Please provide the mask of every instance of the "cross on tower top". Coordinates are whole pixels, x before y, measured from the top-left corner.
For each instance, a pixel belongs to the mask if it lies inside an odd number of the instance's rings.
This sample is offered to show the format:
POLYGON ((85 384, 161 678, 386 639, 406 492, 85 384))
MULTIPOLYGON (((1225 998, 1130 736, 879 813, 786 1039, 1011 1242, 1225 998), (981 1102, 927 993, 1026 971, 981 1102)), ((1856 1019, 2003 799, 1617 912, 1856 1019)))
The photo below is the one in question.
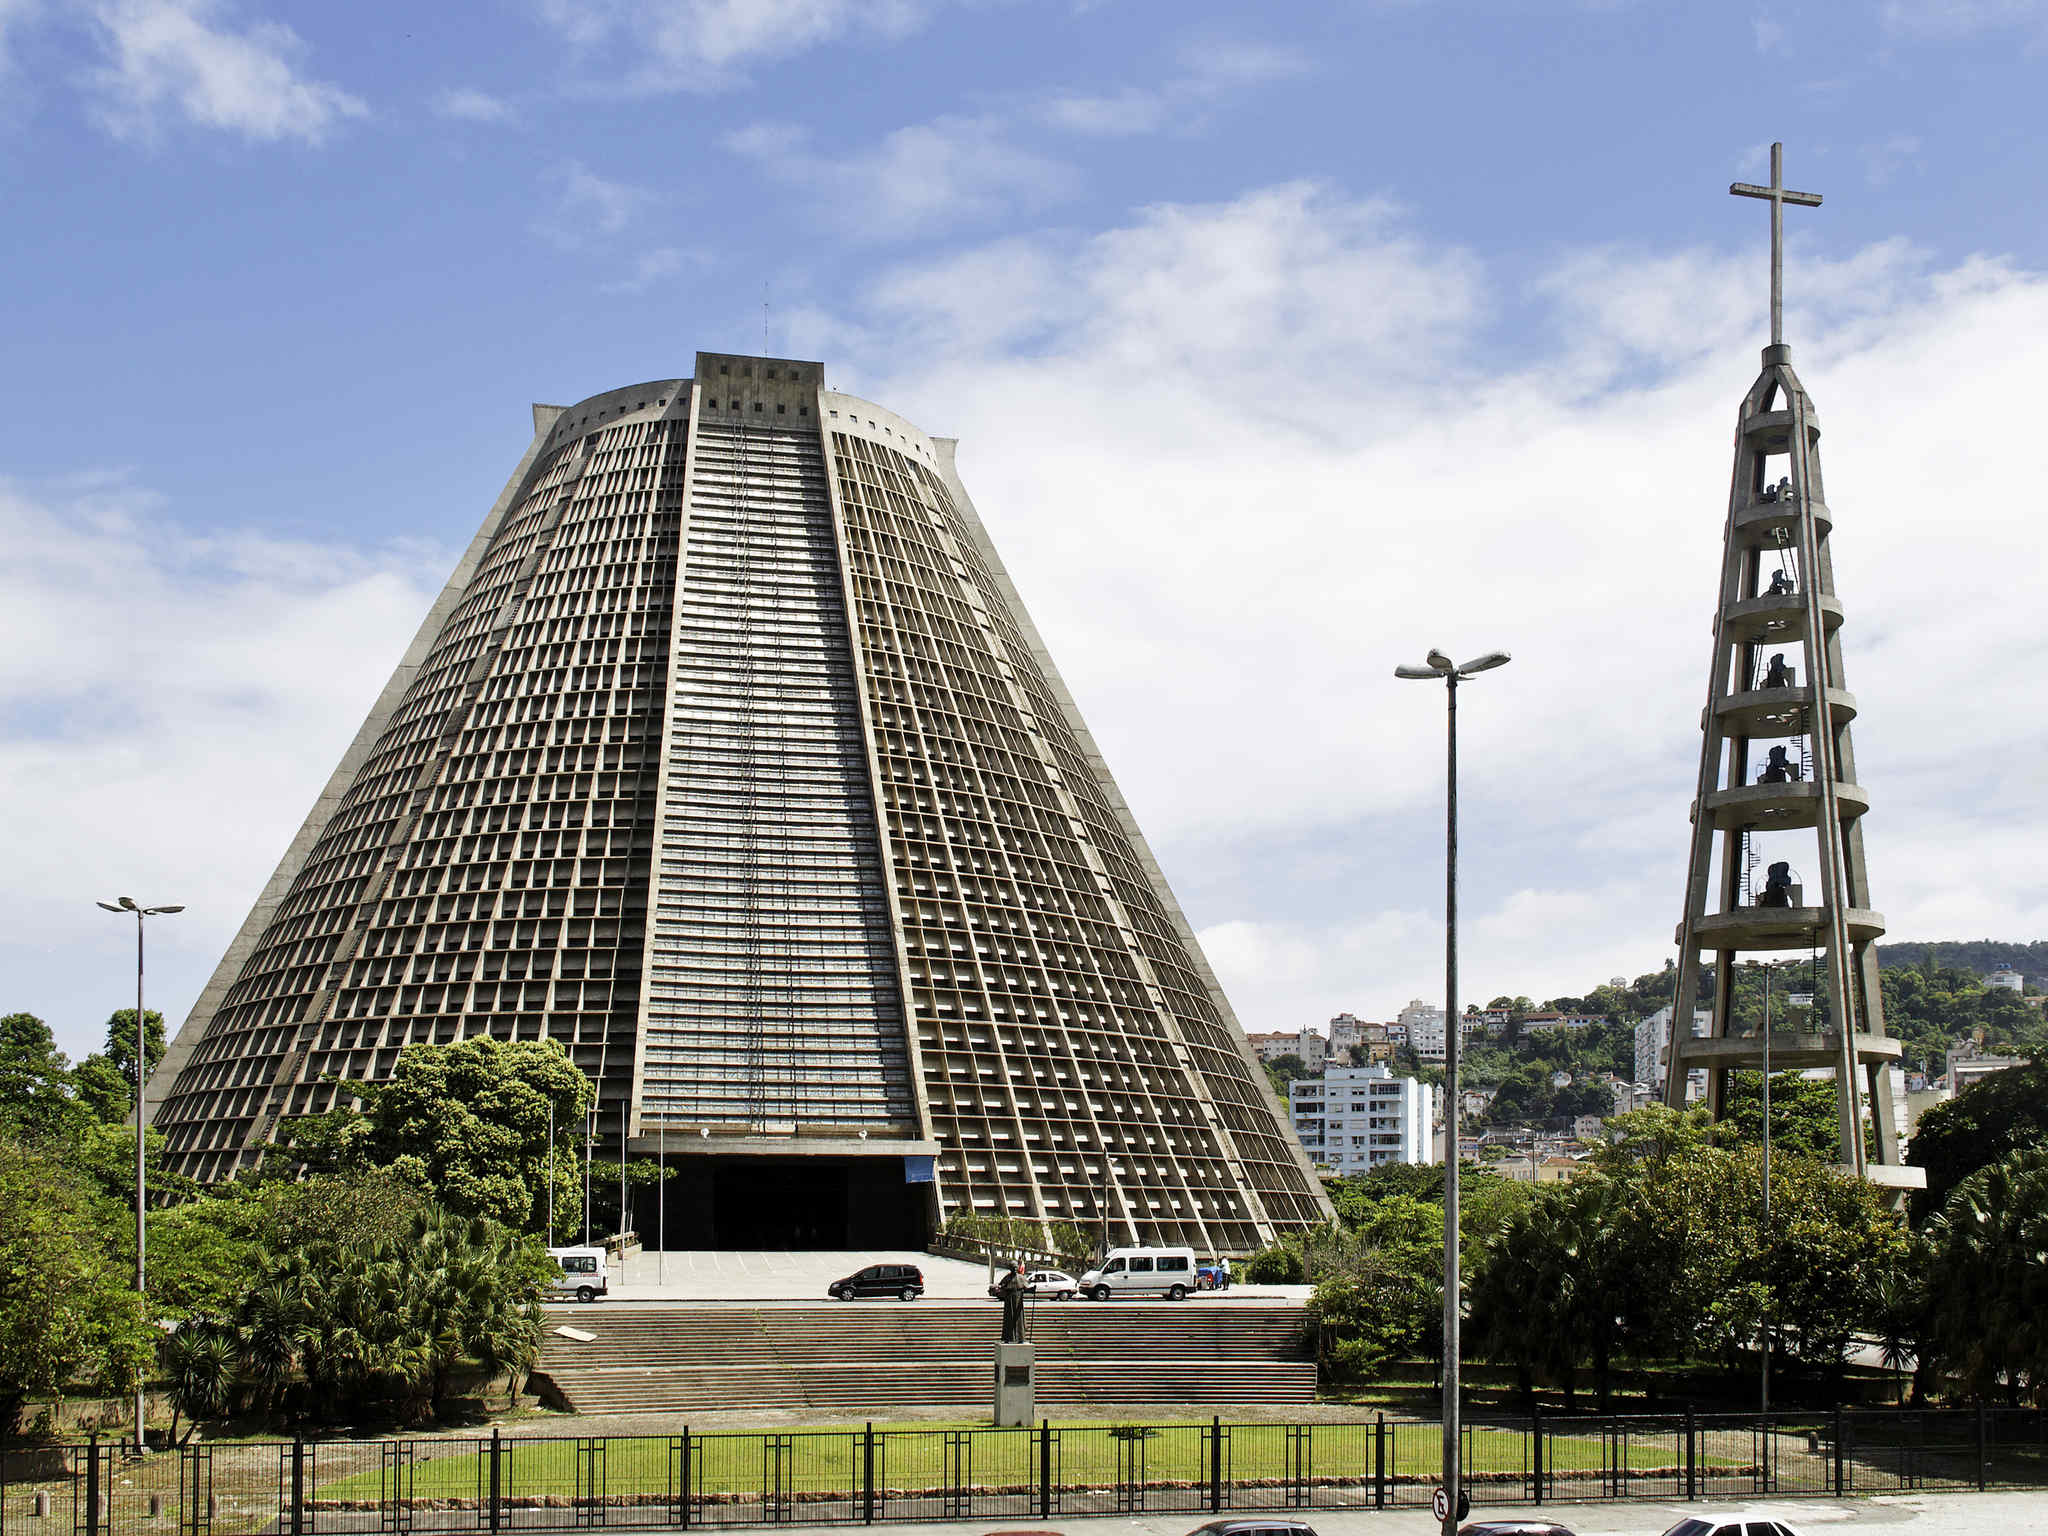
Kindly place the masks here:
POLYGON ((1767 200, 1771 203, 1771 339, 1773 347, 1783 345, 1783 206, 1789 202, 1800 206, 1819 207, 1822 203, 1822 194, 1793 191, 1784 188, 1782 168, 1783 145, 1779 141, 1771 146, 1771 185, 1765 186, 1742 183, 1731 183, 1730 194, 1767 200))

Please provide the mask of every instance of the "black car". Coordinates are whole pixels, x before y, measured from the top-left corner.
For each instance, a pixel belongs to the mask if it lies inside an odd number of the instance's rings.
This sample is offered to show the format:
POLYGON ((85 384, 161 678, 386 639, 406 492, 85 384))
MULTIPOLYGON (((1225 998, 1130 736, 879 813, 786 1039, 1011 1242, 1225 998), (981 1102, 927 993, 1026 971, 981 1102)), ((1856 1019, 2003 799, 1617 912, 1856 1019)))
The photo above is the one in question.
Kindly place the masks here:
POLYGON ((924 1293, 922 1271, 914 1265, 880 1264, 870 1266, 834 1282, 828 1289, 828 1296, 845 1302, 860 1297, 896 1297, 904 1301, 914 1300, 924 1293))

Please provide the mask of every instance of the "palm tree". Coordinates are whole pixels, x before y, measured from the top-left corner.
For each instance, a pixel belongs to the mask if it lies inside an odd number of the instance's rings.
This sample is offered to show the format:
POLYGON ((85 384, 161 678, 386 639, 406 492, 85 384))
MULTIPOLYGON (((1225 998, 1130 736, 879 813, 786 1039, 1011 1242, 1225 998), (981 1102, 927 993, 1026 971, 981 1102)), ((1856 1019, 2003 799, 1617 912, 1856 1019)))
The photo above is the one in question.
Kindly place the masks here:
POLYGON ((1480 1355, 1514 1367, 1526 1402, 1534 1405, 1534 1381, 1539 1376, 1561 1383, 1567 1409, 1572 1405, 1575 1368, 1586 1353, 1590 1243, 1576 1191, 1548 1190, 1516 1214, 1487 1245, 1471 1286, 1475 1347, 1480 1355))
POLYGON ((1981 1403, 2002 1383, 2008 1400, 2016 1402, 2024 1387, 2037 1392, 2048 1377, 2048 1187, 2048 1147, 2017 1151, 1963 1179, 1924 1230, 1929 1306, 1923 1341, 1945 1369, 1958 1374, 1981 1403))
POLYGON ((173 1410, 169 1433, 172 1444, 179 1444, 178 1423, 181 1415, 188 1418, 194 1431, 200 1420, 222 1418, 233 1408, 239 1384, 239 1340, 230 1328, 202 1321, 181 1327, 165 1341, 163 1363, 173 1410))
POLYGON ((1872 1326, 1877 1339, 1881 1365, 1895 1374, 1895 1404, 1903 1407, 1906 1367, 1916 1359, 1923 1299, 1912 1277, 1900 1267, 1887 1270, 1878 1277, 1873 1288, 1872 1326))

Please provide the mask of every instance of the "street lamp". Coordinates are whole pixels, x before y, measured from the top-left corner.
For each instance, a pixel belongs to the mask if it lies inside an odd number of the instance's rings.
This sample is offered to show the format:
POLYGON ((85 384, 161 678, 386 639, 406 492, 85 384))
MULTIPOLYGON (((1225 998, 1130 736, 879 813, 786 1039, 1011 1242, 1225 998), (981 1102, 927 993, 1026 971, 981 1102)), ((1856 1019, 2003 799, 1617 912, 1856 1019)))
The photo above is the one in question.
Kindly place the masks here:
POLYGON ((1445 1193, 1442 1489, 1446 1497, 1440 1514, 1443 1536, 1455 1536, 1463 1512, 1459 1403, 1460 1393, 1460 1308, 1458 1127, 1460 1024, 1458 1012, 1457 931, 1457 685, 1471 677, 1506 664, 1511 658, 1506 652, 1493 652, 1459 665, 1438 649, 1427 652, 1425 667, 1397 666, 1394 674, 1401 679, 1443 681, 1447 688, 1446 952, 1445 1063, 1445 1193))
MULTIPOLYGON (((135 1287, 139 1307, 146 1319, 145 1197, 146 1193, 144 1096, 147 1072, 144 1000, 144 919, 150 916, 182 913, 183 905, 140 906, 128 896, 120 896, 116 902, 97 902, 98 906, 115 914, 133 913, 136 919, 137 961, 134 1058, 135 1120, 134 1176, 135 1192, 135 1287)), ((134 1407, 135 1448, 138 1455, 146 1453, 144 1426, 145 1404, 144 1383, 138 1379, 134 1407)))

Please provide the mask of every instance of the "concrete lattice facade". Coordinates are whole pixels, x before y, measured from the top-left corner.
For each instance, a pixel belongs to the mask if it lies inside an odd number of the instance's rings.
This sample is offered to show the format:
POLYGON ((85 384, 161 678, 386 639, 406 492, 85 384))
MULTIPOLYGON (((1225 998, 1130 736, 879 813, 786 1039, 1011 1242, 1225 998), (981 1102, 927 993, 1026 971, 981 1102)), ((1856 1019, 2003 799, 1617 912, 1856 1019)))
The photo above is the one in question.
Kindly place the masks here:
POLYGON ((695 379, 654 382, 535 412, 536 438, 158 1071, 154 1116, 178 1170, 211 1181, 252 1165, 283 1121, 350 1101, 350 1082, 382 1079, 407 1043, 473 1036, 558 1039, 599 1086, 599 1145, 693 1161, 705 1173, 701 1207, 769 1204, 838 1166, 857 1169, 845 1208, 855 1214, 892 1181, 912 1181, 925 1223, 965 1210, 1076 1221, 1112 1236, 1243 1250, 1328 1209, 1182 916, 1018 599, 954 470, 952 446, 873 404, 826 390, 819 364, 700 353, 695 379))

